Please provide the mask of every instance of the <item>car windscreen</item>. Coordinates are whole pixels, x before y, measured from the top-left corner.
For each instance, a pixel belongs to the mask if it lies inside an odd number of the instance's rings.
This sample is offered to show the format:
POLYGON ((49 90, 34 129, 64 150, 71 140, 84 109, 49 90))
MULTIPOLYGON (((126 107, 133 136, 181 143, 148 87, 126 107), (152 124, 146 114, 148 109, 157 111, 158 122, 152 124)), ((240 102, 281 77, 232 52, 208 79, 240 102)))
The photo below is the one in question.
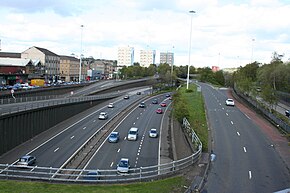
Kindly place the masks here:
POLYGON ((120 161, 119 163, 119 167, 128 167, 128 162, 126 161, 120 161))

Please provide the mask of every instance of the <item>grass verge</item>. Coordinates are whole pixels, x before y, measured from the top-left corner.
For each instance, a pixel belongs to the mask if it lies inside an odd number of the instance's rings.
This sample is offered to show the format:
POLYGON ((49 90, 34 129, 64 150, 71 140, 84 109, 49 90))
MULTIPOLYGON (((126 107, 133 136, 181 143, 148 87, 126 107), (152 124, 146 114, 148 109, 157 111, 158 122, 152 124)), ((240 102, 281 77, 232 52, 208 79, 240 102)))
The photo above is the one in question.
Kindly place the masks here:
POLYGON ((72 192, 81 193, 138 193, 166 193, 183 192, 186 190, 182 187, 185 185, 185 179, 180 176, 170 178, 151 182, 136 183, 132 184, 110 185, 101 185, 67 184, 54 184, 42 182, 35 182, 4 180, 0 180, 0 192, 26 193, 68 193, 72 192))
POLYGON ((207 151, 208 149, 208 129, 206 120, 206 116, 204 106, 204 101, 202 95, 202 93, 198 91, 197 86, 193 84, 191 84, 190 83, 188 91, 185 87, 182 87, 177 91, 173 97, 174 103, 174 116, 181 122, 184 117, 186 117, 190 123, 190 124, 192 128, 196 133, 200 139, 203 145, 203 151, 207 151))

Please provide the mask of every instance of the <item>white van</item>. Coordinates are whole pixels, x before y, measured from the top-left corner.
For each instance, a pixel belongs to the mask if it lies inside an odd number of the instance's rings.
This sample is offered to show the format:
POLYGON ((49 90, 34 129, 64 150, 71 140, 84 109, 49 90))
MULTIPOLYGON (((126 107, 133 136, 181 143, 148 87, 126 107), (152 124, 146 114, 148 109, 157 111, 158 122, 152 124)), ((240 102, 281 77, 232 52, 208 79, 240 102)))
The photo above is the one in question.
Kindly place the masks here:
POLYGON ((129 130, 127 138, 128 140, 132 140, 136 141, 138 137, 138 128, 134 127, 133 127, 129 130))

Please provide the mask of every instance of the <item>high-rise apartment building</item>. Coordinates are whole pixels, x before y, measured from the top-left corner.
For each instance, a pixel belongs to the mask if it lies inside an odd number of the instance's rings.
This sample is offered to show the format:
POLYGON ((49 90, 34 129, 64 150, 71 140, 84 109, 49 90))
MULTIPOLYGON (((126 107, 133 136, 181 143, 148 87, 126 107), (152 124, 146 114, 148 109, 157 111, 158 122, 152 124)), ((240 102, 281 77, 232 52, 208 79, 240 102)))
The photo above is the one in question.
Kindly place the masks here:
POLYGON ((174 53, 170 52, 161 52, 160 55, 160 64, 164 64, 165 63, 171 65, 175 64, 174 63, 174 53))
POLYGON ((145 67, 149 67, 150 64, 155 64, 155 60, 156 52, 155 50, 140 50, 140 66, 145 67))
POLYGON ((118 65, 119 65, 123 66, 121 65, 129 66, 133 65, 134 59, 134 48, 129 46, 126 47, 119 47, 118 50, 118 65))

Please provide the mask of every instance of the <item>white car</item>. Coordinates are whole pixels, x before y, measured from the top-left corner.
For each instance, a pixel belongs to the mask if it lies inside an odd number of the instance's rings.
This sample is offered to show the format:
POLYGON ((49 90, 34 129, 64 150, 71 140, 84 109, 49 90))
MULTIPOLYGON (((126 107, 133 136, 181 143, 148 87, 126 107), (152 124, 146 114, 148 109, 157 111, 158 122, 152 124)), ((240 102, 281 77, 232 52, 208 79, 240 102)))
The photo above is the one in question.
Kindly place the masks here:
POLYGON ((156 138, 158 135, 157 129, 153 128, 151 129, 150 129, 149 133, 149 137, 154 138, 156 138))
POLYGON ((101 112, 99 115, 99 119, 102 120, 104 120, 108 118, 108 116, 106 112, 101 112))
POLYGON ((131 140, 136 141, 138 137, 138 128, 134 127, 133 127, 129 130, 128 134, 127 139, 131 141, 131 140))
POLYGON ((114 103, 109 103, 108 106, 108 108, 114 108, 114 103))
POLYGON ((226 101, 226 105, 229 106, 235 106, 234 100, 232 99, 227 99, 226 101))
POLYGON ((118 164, 117 167, 117 172, 120 173, 129 173, 130 166, 129 163, 129 159, 127 158, 121 158, 121 159, 118 164))

